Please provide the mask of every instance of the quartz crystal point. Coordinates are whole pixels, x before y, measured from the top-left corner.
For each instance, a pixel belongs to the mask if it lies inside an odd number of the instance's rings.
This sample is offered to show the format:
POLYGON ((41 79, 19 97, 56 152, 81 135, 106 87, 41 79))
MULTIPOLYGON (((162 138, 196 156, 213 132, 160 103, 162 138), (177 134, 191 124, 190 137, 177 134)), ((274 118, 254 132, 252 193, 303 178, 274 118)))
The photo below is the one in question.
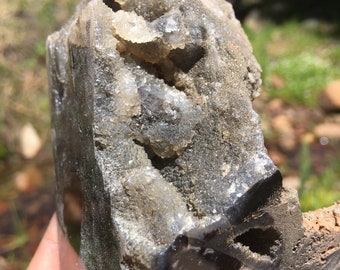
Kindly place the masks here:
POLYGON ((80 3, 73 17, 61 30, 49 36, 47 46, 53 139, 57 186, 57 208, 60 225, 88 269, 238 269, 242 267, 269 269, 279 262, 280 232, 271 233, 274 240, 268 253, 260 254, 233 240, 251 228, 262 228, 264 232, 273 226, 273 218, 268 214, 250 217, 261 206, 281 187, 281 176, 268 156, 264 146, 259 117, 252 109, 252 100, 260 94, 261 70, 253 55, 250 44, 234 15, 231 5, 221 0, 118 0, 114 1, 88 0, 80 3), (75 206, 81 209, 79 216, 74 214, 75 206))

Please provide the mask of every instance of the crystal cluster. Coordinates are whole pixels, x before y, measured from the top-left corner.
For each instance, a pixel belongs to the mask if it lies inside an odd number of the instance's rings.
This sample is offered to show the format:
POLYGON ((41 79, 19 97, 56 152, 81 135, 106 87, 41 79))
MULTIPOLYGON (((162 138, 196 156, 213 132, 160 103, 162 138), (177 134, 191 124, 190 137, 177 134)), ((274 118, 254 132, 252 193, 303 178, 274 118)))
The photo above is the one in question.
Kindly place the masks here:
POLYGON ((109 1, 91 0, 80 3, 74 16, 61 30, 49 36, 47 45, 52 115, 52 127, 57 184, 57 200, 59 219, 64 231, 74 243, 88 269, 224 269, 222 265, 229 265, 229 269, 238 269, 243 265, 259 265, 267 269, 276 263, 281 238, 278 232, 274 232, 272 249, 262 256, 232 241, 252 227, 264 226, 266 230, 274 225, 272 217, 266 216, 245 220, 281 187, 281 176, 267 154, 264 144, 259 117, 252 109, 252 101, 260 92, 260 67, 253 56, 251 47, 229 3, 221 0, 123 0, 109 1), (76 196, 82 209, 82 219, 76 224, 67 215, 70 207, 67 203, 68 196, 76 196), (237 235, 232 228, 245 223, 237 235), (79 234, 75 233, 73 227, 80 228, 79 234), (181 259, 189 257, 189 264, 181 259))

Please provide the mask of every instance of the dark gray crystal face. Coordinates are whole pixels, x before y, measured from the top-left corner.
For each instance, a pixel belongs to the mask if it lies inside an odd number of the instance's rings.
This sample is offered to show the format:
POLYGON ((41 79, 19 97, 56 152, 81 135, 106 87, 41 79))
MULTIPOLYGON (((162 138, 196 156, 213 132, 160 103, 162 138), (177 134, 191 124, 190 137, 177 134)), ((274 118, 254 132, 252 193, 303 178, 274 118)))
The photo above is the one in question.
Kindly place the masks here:
POLYGON ((133 0, 105 1, 93 0, 81 2, 73 18, 59 31, 50 36, 47 43, 54 152, 56 167, 58 210, 59 219, 65 233, 76 242, 81 257, 89 269, 238 269, 245 265, 267 267, 275 264, 280 248, 280 236, 266 215, 264 229, 267 233, 267 249, 247 251, 243 246, 254 246, 241 236, 248 233, 254 238, 259 234, 259 218, 249 222, 244 220, 281 187, 281 176, 268 156, 264 146, 259 117, 253 110, 251 102, 260 93, 260 66, 253 57, 251 47, 228 3, 221 0, 185 0, 141 1, 133 0), (78 224, 81 228, 79 236, 73 236, 65 213, 69 210, 65 198, 66 191, 78 195, 84 213, 78 224), (236 225, 240 233, 232 232, 236 225), (201 263, 191 266, 194 260, 201 263), (231 265, 235 268, 224 268, 231 265))

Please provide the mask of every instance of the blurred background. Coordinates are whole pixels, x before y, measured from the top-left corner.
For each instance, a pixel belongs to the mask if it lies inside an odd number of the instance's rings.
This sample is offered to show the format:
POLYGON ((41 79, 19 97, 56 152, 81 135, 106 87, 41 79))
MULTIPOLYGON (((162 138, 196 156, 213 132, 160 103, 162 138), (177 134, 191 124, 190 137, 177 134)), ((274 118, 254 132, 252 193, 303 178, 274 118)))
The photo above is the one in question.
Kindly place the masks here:
MULTIPOLYGON (((340 199, 340 32, 340 1, 286 0, 230 0, 234 6, 237 17, 241 22, 253 46, 255 55, 263 68, 263 84, 262 95, 254 101, 255 110, 261 115, 266 145, 271 157, 280 169, 284 177, 284 185, 298 189, 303 212, 327 206, 340 199)), ((0 270, 25 269, 39 242, 55 208, 52 148, 50 138, 48 89, 45 62, 45 42, 47 35, 58 29, 72 14, 78 1, 72 0, 0 0, 1 5, 0 12, 0 270)))

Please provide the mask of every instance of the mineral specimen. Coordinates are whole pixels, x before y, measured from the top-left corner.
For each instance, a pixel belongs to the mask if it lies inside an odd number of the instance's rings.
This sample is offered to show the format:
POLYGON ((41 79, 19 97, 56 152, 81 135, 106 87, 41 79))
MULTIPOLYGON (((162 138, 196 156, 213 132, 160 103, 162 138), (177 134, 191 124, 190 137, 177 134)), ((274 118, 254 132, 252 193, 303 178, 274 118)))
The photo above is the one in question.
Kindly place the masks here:
POLYGON ((279 264, 282 247, 282 238, 271 215, 265 213, 253 215, 281 186, 281 175, 268 156, 264 146, 259 117, 252 109, 252 100, 260 94, 260 66, 253 57, 251 47, 229 3, 219 0, 119 0, 113 1, 85 0, 80 3, 74 16, 61 30, 49 36, 47 44, 53 139, 57 185, 57 202, 59 221, 65 233, 78 251, 88 269, 238 269, 242 266, 269 269, 279 264), (235 241, 251 228, 262 230, 271 235, 267 250, 260 254, 235 241), (71 217, 70 196, 82 209, 82 218, 75 222, 71 217))

